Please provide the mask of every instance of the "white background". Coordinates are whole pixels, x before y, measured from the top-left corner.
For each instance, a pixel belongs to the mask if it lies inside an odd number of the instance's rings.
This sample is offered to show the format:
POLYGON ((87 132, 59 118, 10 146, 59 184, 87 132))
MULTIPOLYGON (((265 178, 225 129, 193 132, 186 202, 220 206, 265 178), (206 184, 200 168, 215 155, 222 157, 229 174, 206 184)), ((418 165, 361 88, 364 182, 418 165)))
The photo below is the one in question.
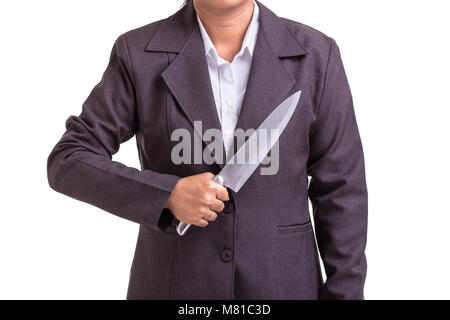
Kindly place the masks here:
MULTIPOLYGON (((0 299, 124 299, 139 226, 50 190, 46 178, 46 158, 63 133, 66 117, 81 112, 81 105, 104 71, 114 40, 124 32, 168 16, 178 9, 182 0, 149 1, 130 0, 24 1, 2 1, 0 5, 0 81, 1 131, 0 250, 0 299)), ((448 1, 380 0, 376 1, 332 0, 301 1, 297 0, 265 0, 265 4, 279 15, 308 24, 334 38, 339 45, 352 89, 360 131, 365 151, 369 194, 368 273, 365 294, 367 299, 449 299, 450 237, 449 180, 450 146, 450 25, 448 1)), ((134 138, 122 147, 115 159, 139 168, 134 138)))

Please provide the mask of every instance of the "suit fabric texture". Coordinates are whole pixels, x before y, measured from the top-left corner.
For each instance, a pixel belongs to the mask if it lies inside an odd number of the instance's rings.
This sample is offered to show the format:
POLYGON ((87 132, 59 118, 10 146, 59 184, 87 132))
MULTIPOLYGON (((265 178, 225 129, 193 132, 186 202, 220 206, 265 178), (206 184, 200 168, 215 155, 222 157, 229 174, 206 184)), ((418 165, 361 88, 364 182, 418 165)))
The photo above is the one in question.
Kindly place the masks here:
POLYGON ((279 171, 276 175, 265 176, 256 171, 238 193, 230 192, 230 199, 216 221, 204 228, 192 227, 182 238, 175 232, 176 218, 164 207, 179 178, 206 172, 218 173, 224 164, 174 164, 171 160, 171 151, 176 142, 170 140, 172 132, 181 127, 194 134, 193 121, 202 121, 203 129, 221 128, 214 102, 202 39, 192 3, 187 4, 172 16, 121 35, 115 42, 106 71, 85 102, 79 116, 70 116, 66 122, 66 131, 48 157, 48 177, 50 186, 57 191, 139 224, 140 228, 129 281, 127 299, 362 299, 366 270, 365 250, 367 226, 367 196, 363 153, 354 112, 351 94, 337 45, 333 39, 303 24, 278 17, 258 1, 260 12, 260 25, 246 92, 236 127, 245 130, 258 127, 277 105, 294 92, 303 90, 298 106, 279 141, 279 171), (141 167, 140 171, 112 160, 120 145, 136 135, 141 167), (320 274, 319 255, 323 260, 327 276, 325 283, 320 274), (313 204, 314 230, 310 219, 308 196, 313 204))

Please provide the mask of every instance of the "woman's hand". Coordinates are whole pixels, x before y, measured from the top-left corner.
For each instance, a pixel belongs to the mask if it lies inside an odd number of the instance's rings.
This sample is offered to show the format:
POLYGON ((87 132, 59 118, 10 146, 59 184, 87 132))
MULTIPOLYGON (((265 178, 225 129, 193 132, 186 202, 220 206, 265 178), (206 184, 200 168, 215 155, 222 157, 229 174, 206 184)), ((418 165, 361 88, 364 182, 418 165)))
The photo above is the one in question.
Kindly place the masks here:
POLYGON ((183 222, 201 227, 206 227, 209 221, 214 221, 217 217, 217 212, 221 212, 224 208, 224 201, 229 201, 227 189, 211 180, 215 177, 211 172, 201 174, 195 175, 180 179, 176 185, 165 207, 169 209, 178 220, 183 222))

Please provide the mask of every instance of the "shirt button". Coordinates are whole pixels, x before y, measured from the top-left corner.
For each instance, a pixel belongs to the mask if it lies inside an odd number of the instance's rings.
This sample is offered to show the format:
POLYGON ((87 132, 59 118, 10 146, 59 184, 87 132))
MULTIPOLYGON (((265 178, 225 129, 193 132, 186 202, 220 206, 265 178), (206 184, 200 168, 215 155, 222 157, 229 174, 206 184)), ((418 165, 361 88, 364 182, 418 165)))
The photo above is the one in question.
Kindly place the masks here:
POLYGON ((226 263, 230 262, 233 258, 233 251, 230 249, 224 249, 220 254, 221 260, 226 263))

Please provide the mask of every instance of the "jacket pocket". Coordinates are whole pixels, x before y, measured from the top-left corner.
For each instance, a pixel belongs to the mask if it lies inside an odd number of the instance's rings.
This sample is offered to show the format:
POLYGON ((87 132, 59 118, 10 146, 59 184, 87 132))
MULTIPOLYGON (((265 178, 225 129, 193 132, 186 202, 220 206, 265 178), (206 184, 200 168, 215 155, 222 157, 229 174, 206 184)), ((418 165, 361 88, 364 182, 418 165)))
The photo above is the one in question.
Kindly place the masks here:
POLYGON ((312 229, 311 220, 307 222, 302 224, 298 224, 285 226, 277 226, 277 235, 280 236, 292 234, 299 234, 307 232, 312 231, 312 229))
POLYGON ((276 254, 277 260, 277 278, 279 297, 281 299, 298 299, 315 300, 319 298, 319 289, 321 285, 320 270, 320 266, 317 259, 314 235, 311 222, 285 226, 277 226, 276 254))

